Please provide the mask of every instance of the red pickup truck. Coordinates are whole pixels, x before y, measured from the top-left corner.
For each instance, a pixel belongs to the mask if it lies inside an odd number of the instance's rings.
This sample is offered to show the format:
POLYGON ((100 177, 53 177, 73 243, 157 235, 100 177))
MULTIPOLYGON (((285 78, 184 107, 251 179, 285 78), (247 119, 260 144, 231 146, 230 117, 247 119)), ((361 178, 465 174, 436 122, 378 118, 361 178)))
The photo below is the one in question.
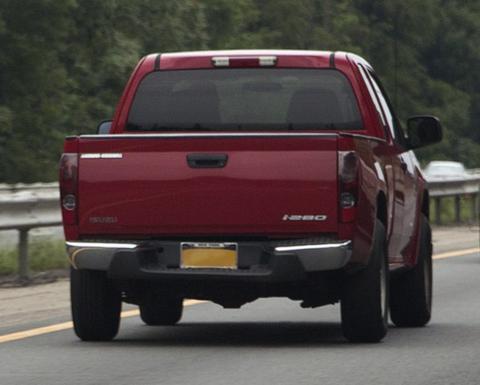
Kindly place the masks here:
POLYGON ((313 307, 340 302, 343 334, 349 341, 372 342, 381 340, 387 332, 388 313, 396 326, 424 326, 431 316, 432 271, 428 189, 412 150, 441 140, 442 133, 439 121, 433 116, 417 116, 410 118, 404 131, 375 72, 366 60, 353 54, 340 52, 265 50, 244 50, 152 54, 140 60, 127 84, 112 121, 100 123, 97 134, 67 137, 60 165, 61 204, 67 248, 71 263, 71 300, 75 333, 83 340, 111 340, 118 332, 122 301, 139 305, 142 320, 149 325, 173 325, 181 319, 184 297, 213 301, 227 308, 237 308, 260 297, 285 297, 301 301, 302 307, 313 307))

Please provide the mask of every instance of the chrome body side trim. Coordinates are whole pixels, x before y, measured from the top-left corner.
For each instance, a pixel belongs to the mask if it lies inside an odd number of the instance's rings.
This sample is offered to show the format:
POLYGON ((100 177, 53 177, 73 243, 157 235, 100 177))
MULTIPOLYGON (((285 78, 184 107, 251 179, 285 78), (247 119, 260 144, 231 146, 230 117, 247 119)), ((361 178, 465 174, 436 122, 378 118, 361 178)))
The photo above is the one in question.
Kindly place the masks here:
POLYGON ((80 154, 80 158, 83 159, 122 159, 124 154, 120 153, 82 153, 84 154, 80 154))

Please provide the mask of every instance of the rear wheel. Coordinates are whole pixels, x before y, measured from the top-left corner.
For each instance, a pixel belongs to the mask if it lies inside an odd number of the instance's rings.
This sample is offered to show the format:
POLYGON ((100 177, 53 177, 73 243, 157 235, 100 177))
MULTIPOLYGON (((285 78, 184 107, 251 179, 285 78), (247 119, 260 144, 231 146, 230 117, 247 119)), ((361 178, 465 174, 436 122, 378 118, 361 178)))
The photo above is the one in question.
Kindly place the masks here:
POLYGON ((374 243, 368 266, 354 275, 347 277, 342 291, 341 304, 342 328, 344 336, 351 342, 378 342, 386 335, 388 324, 388 267, 385 244, 385 230, 383 224, 377 220, 375 226, 375 230, 374 243))
POLYGON ((121 306, 121 293, 114 288, 111 281, 106 277, 106 272, 89 270, 78 270, 71 268, 71 306, 74 331, 79 338, 85 341, 106 341, 111 340, 115 337, 119 330, 121 306))
POLYGON ((403 327, 420 327, 425 325, 431 320, 432 292, 432 258, 431 229, 427 218, 423 214, 420 219, 420 241, 417 258, 417 263, 414 268, 395 277, 391 282, 391 295, 390 299, 391 315, 391 319, 396 326, 403 327))
POLYGON ((139 305, 140 309, 140 317, 144 323, 151 326, 172 325, 176 324, 181 319, 183 311, 183 299, 179 298, 167 297, 168 298, 163 298, 157 301, 149 301, 146 303, 139 305))

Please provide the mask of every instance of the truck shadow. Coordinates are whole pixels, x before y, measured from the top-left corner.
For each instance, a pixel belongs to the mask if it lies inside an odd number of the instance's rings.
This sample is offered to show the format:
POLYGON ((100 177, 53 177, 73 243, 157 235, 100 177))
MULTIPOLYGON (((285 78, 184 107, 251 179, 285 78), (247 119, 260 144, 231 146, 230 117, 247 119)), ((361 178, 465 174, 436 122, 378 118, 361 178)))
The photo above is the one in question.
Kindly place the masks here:
POLYGON ((340 323, 302 322, 229 322, 202 323, 188 322, 190 323, 181 323, 173 327, 157 327, 139 326, 138 331, 132 332, 130 328, 128 335, 122 333, 112 342, 115 344, 151 346, 151 345, 170 346, 222 346, 237 347, 252 346, 263 347, 300 346, 339 345, 347 343, 342 334, 340 323))
POLYGON ((477 327, 458 324, 440 323, 434 323, 422 328, 398 328, 391 325, 385 339, 380 344, 358 343, 349 343, 343 336, 340 323, 328 322, 301 322, 212 322, 198 323, 194 322, 182 323, 172 327, 151 327, 143 325, 137 325, 134 329, 130 327, 109 344, 116 347, 126 348, 151 347, 216 347, 241 348, 245 347, 304 348, 335 347, 361 349, 377 349, 381 346, 395 348, 424 349, 428 347, 435 348, 443 344, 463 346, 472 344, 471 334, 478 335, 477 327))

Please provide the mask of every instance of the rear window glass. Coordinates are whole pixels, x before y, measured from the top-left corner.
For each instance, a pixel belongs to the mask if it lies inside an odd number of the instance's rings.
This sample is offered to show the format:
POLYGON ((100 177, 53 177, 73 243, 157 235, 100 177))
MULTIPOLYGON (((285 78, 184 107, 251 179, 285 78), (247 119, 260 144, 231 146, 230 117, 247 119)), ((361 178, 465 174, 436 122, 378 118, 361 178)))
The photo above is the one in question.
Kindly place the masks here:
POLYGON ((127 130, 136 131, 249 130, 273 130, 362 129, 362 124, 355 97, 348 81, 340 72, 332 69, 247 69, 225 69, 158 71, 147 75, 139 85, 128 117, 127 130))

